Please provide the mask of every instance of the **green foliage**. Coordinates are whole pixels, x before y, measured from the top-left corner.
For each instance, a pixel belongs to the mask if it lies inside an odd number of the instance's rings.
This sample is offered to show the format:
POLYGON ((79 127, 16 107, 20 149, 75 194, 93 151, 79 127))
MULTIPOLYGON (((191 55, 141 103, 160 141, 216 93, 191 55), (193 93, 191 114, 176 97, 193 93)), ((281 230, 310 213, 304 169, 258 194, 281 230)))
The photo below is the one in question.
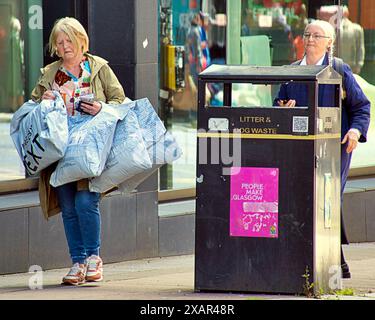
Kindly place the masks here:
POLYGON ((311 298, 312 298, 316 297, 314 293, 314 283, 310 283, 310 275, 308 266, 306 266, 305 272, 306 273, 301 276, 306 279, 305 280, 303 287, 303 293, 306 297, 311 298))
POLYGON ((336 290, 335 289, 334 294, 340 296, 354 296, 354 294, 355 294, 353 289, 351 288, 344 288, 346 289, 336 290))

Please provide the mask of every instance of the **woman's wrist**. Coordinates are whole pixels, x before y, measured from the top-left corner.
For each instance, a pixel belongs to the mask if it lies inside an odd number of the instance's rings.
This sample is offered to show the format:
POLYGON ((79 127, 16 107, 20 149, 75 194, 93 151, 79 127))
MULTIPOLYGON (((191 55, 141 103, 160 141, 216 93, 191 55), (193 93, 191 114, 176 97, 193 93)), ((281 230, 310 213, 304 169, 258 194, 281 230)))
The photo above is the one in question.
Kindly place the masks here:
POLYGON ((361 133, 358 129, 354 128, 350 128, 348 131, 348 132, 352 132, 356 134, 358 139, 358 141, 361 135, 361 133))

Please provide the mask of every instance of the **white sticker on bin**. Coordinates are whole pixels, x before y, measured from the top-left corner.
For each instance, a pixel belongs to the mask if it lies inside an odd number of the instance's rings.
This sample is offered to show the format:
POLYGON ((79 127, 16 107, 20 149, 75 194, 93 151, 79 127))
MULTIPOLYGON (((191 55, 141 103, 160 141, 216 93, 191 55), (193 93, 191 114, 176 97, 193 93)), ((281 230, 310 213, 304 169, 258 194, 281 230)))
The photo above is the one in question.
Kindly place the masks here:
POLYGON ((229 120, 226 118, 209 118, 208 123, 208 129, 214 131, 228 131, 229 129, 229 120))

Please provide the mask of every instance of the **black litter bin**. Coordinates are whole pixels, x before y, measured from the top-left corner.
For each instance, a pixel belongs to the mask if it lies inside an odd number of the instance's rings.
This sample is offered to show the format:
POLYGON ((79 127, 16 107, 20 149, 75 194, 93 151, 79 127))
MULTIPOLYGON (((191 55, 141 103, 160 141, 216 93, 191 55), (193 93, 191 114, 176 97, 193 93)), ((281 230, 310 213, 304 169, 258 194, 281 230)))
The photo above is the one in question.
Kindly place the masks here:
POLYGON ((328 66, 299 66, 261 67, 212 65, 198 76, 198 114, 196 206, 195 285, 195 291, 218 291, 298 294, 327 292, 331 289, 337 289, 337 277, 340 271, 340 143, 341 121, 341 76, 328 66), (244 83, 274 85, 292 81, 304 83, 309 89, 308 106, 295 108, 275 107, 232 107, 232 83, 244 83), (210 106, 206 100, 206 87, 215 83, 223 84, 224 105, 219 107, 210 106), (321 83, 335 86, 336 97, 332 107, 318 107, 318 95, 321 83))

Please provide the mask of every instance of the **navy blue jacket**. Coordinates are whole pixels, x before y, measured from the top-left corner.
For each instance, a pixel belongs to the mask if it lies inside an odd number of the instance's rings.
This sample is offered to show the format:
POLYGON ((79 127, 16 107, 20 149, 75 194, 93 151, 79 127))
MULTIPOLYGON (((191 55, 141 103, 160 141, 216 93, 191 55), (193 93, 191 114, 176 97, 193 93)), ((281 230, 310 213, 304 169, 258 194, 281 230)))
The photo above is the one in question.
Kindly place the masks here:
MULTIPOLYGON (((346 91, 346 97, 342 102, 342 117, 341 136, 343 138, 349 129, 354 128, 358 129, 362 133, 359 142, 367 142, 367 135, 370 119, 370 103, 355 79, 349 66, 344 63, 343 66, 344 78, 344 87, 346 91)), ((274 101, 274 105, 278 105, 277 101, 280 99, 291 99, 296 100, 296 106, 308 106, 308 90, 307 85, 299 83, 290 83, 281 85, 278 95, 274 101)), ((334 86, 330 85, 320 85, 318 101, 320 107, 330 107, 334 106, 334 86)), ((326 55, 322 65, 328 65, 328 55, 326 55)), ((335 68, 335 62, 332 67, 335 68)))

